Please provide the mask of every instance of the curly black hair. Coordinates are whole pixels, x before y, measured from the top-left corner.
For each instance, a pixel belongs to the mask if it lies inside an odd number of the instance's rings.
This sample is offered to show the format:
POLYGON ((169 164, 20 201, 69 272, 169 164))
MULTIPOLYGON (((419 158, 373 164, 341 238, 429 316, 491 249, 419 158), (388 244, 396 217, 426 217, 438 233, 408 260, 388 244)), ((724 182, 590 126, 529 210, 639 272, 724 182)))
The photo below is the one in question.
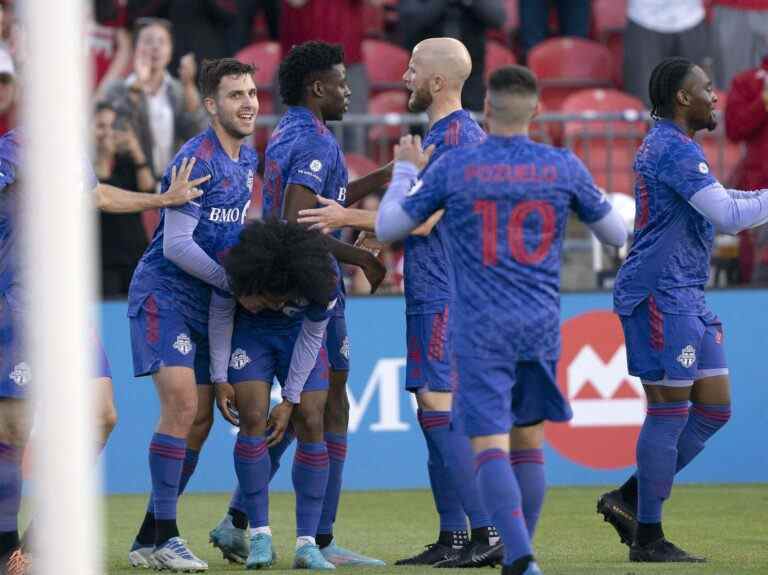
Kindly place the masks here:
POLYGON ((323 237, 319 232, 309 230, 302 225, 285 222, 272 218, 266 221, 253 221, 246 225, 239 237, 239 241, 223 259, 223 265, 228 275, 233 294, 237 297, 266 294, 273 295, 286 295, 303 298, 314 304, 327 306, 333 297, 337 280, 336 267, 323 237))
POLYGON ((658 119, 663 118, 671 119, 674 115, 676 103, 676 94, 681 87, 686 77, 694 66, 690 60, 679 57, 672 57, 663 60, 653 69, 649 82, 649 95, 651 103, 651 116, 658 119))
POLYGON ((233 58, 223 58, 219 59, 207 59, 202 62, 200 69, 198 82, 201 95, 204 98, 215 98, 221 79, 225 76, 233 76, 252 75, 254 72, 254 66, 239 61, 233 58))
POLYGON ((287 106, 294 106, 303 103, 305 87, 317 80, 319 75, 329 71, 335 66, 344 62, 344 55, 343 48, 339 45, 333 45, 318 41, 310 41, 293 47, 280 65, 278 74, 281 99, 287 106))

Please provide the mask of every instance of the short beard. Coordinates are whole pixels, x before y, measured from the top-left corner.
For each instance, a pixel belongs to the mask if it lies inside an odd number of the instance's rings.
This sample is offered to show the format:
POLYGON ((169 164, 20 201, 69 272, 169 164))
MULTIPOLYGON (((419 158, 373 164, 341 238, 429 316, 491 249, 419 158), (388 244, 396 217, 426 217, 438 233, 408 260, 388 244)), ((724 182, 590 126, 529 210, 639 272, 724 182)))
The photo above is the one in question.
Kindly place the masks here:
POLYGON ((223 121, 220 117, 219 122, 222 128, 227 134, 236 139, 244 139, 252 135, 254 130, 251 130, 247 132, 243 132, 235 126, 233 122, 223 121))
POLYGON ((426 111, 431 105, 433 101, 432 95, 427 89, 421 88, 417 88, 412 93, 408 103, 408 110, 413 113, 420 113, 426 111))

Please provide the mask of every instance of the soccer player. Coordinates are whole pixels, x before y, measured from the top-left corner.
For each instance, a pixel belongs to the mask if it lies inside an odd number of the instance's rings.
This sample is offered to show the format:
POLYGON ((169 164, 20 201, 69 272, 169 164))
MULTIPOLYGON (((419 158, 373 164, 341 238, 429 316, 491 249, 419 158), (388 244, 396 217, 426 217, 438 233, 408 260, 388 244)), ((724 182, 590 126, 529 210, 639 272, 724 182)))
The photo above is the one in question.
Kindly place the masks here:
POLYGON ((731 413, 730 383, 723 345, 723 326, 706 304, 704 293, 715 230, 733 234, 768 220, 768 191, 750 192, 727 190, 715 179, 700 146, 692 139, 697 132, 716 128, 715 105, 718 99, 704 70, 683 58, 670 58, 658 64, 650 77, 649 88, 655 125, 639 148, 634 164, 636 211, 634 242, 618 274, 614 290, 614 309, 620 316, 626 342, 629 373, 641 379, 648 400, 647 413, 637 444, 637 472, 623 486, 600 497, 597 509, 617 530, 623 542, 630 545, 630 561, 677 562, 703 562, 666 540, 661 525, 663 503, 669 496, 675 475, 702 451, 708 439, 728 421, 731 413))
MULTIPOLYGON (((3 302, 0 322, 4 334, 0 342, 1 357, 0 368, 0 419, 3 431, 0 435, 0 450, 4 455, 0 478, 0 507, 4 510, 0 523, 0 571, 6 569, 10 573, 23 572, 25 561, 19 549, 17 518, 21 484, 19 466, 21 455, 28 436, 28 426, 25 400, 25 391, 32 379, 31 362, 25 361, 28 355, 22 351, 20 346, 23 317, 27 303, 25 292, 18 279, 18 264, 15 243, 18 193, 20 194, 18 176, 23 136, 19 130, 12 130, 0 137, 0 250, 0 298, 3 302)), ((179 173, 175 174, 167 192, 161 195, 139 194, 97 182, 90 165, 86 164, 86 177, 85 188, 94 195, 94 204, 103 211, 114 213, 125 213, 186 203, 203 193, 194 187, 208 178, 188 181, 194 162, 184 160, 179 173)), ((94 335, 97 358, 96 378, 97 382, 97 416, 100 433, 98 449, 103 447, 117 421, 109 363, 98 338, 94 335)), ((30 532, 29 528, 23 539, 28 540, 30 532)))
MULTIPOLYGON (((350 93, 347 85, 342 48, 320 42, 308 42, 291 49, 278 70, 281 99, 289 107, 272 134, 265 153, 264 192, 264 214, 296 223, 299 210, 317 206, 319 196, 343 202, 354 202, 374 191, 383 189, 390 178, 390 168, 384 167, 350 184, 342 150, 325 122, 341 120, 347 108, 350 93)), ((340 496, 347 447, 348 403, 346 385, 349 366, 349 344, 344 313, 344 288, 340 282, 340 296, 327 327, 327 344, 330 378, 323 428, 329 463, 325 469, 327 485, 321 517, 315 539, 326 559, 333 564, 382 565, 381 561, 365 557, 336 545, 332 531, 340 496)), ((385 275, 385 266, 369 252, 327 236, 328 249, 338 262, 356 265, 362 268, 375 291, 385 275)), ((211 540, 226 556, 243 555, 242 544, 234 550, 229 543, 243 540, 231 534, 233 527, 241 531, 247 526, 239 495, 235 493, 227 516, 211 534, 211 540)))
MULTIPOLYGON (((407 352, 406 389, 416 394, 419 409, 418 418, 428 449, 428 468, 432 490, 440 521, 438 540, 416 555, 396 562, 403 565, 422 564, 450 567, 482 566, 493 562, 494 558, 490 553, 497 538, 488 516, 482 506, 474 479, 471 447, 466 437, 449 427, 452 397, 451 366, 452 344, 449 327, 453 289, 453 278, 444 226, 439 223, 441 215, 439 211, 404 240, 407 352), (467 532, 467 515, 472 529, 471 541, 467 532)), ((403 78, 410 93, 409 110, 415 113, 427 112, 430 127, 423 144, 434 147, 430 165, 444 153, 459 146, 480 141, 486 136, 480 127, 461 106, 461 90, 471 71, 471 60, 465 46, 457 40, 448 38, 432 38, 419 43, 415 48, 403 78)), ((300 221, 326 228, 348 225, 362 229, 373 230, 376 212, 343 207, 323 200, 324 208, 303 211, 300 221)))
POLYGON ((269 567, 275 559, 268 519, 268 484, 273 471, 267 447, 279 444, 290 420, 299 441, 292 474, 296 496, 297 541, 294 568, 335 569, 323 556, 315 541, 326 489, 328 458, 322 427, 328 384, 328 360, 323 345, 327 325, 339 296, 338 269, 328 250, 325 238, 301 225, 271 219, 266 222, 252 222, 242 232, 238 242, 225 257, 224 262, 234 297, 213 296, 209 329, 212 354, 212 375, 214 383, 229 382, 234 385, 240 428, 234 450, 234 460, 244 506, 249 520, 251 537, 249 554, 245 563, 248 569, 269 567), (270 411, 270 390, 275 376, 283 387, 283 401, 270 411))
MULTIPOLYGON (((623 223, 594 185, 582 163, 569 151, 536 143, 527 138, 528 128, 538 106, 538 89, 534 76, 525 67, 511 66, 492 73, 484 110, 489 133, 487 140, 444 153, 413 185, 420 166, 427 162, 417 137, 405 136, 396 148, 393 179, 379 209, 376 224, 377 239, 384 241, 399 240, 441 208, 445 210, 441 223, 445 226, 456 285, 453 302, 457 388, 453 409, 453 423, 471 438, 475 459, 477 481, 483 503, 504 543, 503 575, 534 575, 542 573, 534 560, 520 493, 520 484, 510 462, 510 442, 519 443, 514 424, 536 424, 545 419, 564 420, 571 414, 555 383, 555 366, 559 352, 559 266, 568 212, 572 209, 604 242, 621 246, 627 238, 623 223)), ((539 433, 524 433, 535 449, 541 448, 539 433)))
POLYGON ((199 201, 177 208, 164 210, 155 236, 136 269, 129 291, 129 312, 135 376, 152 375, 161 405, 160 420, 149 447, 150 472, 152 479, 151 508, 129 554, 131 565, 176 570, 205 571, 208 565, 193 554, 179 536, 176 520, 177 499, 193 471, 199 451, 187 449, 187 439, 200 406, 203 413, 210 411, 213 395, 209 372, 208 317, 212 288, 228 292, 227 276, 217 259, 221 251, 234 243, 244 223, 258 161, 256 152, 244 143, 253 132, 258 103, 251 66, 227 58, 202 63, 200 81, 203 103, 211 119, 211 127, 185 143, 164 176, 162 184, 165 188, 182 157, 195 157, 196 161, 192 175, 198 177, 209 175, 211 179, 202 185, 203 194, 199 201))

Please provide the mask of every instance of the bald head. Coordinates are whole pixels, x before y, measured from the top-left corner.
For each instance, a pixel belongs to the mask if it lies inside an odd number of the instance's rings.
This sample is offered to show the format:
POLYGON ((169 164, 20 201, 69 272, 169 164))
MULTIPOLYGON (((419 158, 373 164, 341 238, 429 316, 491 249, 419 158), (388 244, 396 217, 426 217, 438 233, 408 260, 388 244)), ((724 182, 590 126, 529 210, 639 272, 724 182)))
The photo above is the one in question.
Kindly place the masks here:
POLYGON ((454 38, 430 38, 421 42, 414 47, 412 54, 412 58, 416 64, 422 66, 428 75, 439 75, 443 77, 450 87, 460 90, 473 69, 470 55, 464 44, 454 38))

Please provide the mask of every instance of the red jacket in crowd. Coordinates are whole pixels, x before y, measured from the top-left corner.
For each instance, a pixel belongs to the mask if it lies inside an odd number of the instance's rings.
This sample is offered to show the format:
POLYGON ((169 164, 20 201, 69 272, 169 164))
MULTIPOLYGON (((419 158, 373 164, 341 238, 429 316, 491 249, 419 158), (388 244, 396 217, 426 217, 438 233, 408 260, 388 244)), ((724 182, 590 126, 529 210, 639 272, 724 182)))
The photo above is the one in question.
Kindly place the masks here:
POLYGON ((294 46, 310 40, 316 40, 343 45, 346 65, 356 64, 362 61, 363 19, 363 0, 308 0, 302 5, 296 8, 284 0, 282 4, 280 22, 280 40, 284 56, 294 46))

